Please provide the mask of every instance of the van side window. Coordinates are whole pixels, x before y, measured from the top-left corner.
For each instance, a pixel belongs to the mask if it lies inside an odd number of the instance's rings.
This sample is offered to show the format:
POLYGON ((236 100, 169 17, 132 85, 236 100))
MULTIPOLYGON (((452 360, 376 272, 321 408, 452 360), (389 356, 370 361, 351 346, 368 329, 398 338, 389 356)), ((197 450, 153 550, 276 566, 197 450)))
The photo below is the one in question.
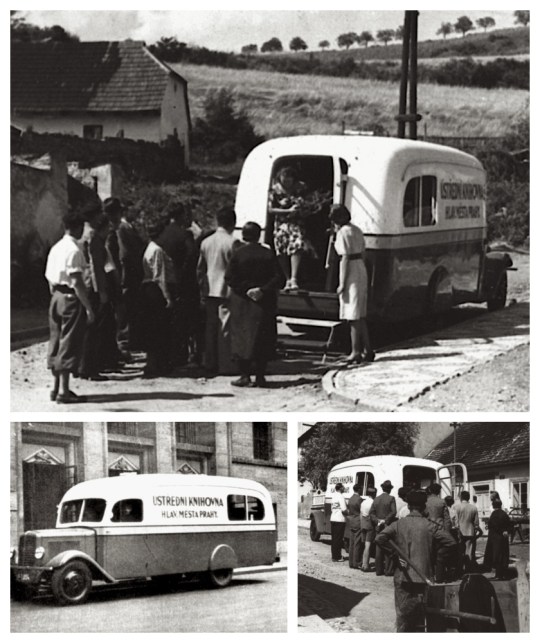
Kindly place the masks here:
POLYGON ((229 520, 246 520, 246 502, 245 496, 241 495, 228 495, 227 499, 227 503, 228 515, 229 520))
POLYGON ((359 494, 364 496, 367 495, 367 487, 374 487, 375 483, 373 474, 370 472, 360 472, 356 474, 356 480, 355 484, 360 485, 360 489, 359 494))
POLYGON ((82 519, 83 522, 99 522, 102 520, 105 509, 106 503, 105 499, 86 499, 82 519))
POLYGON ((75 500, 63 503, 61 510, 60 523, 64 524, 78 522, 80 516, 83 500, 75 500))
POLYGON ((143 518, 143 504, 141 499, 126 499, 118 502, 113 506, 113 511, 112 522, 141 522, 143 518))
POLYGON ((436 224, 437 186, 437 180, 435 176, 422 176, 411 179, 408 184, 405 191, 403 211, 403 221, 405 227, 431 226, 436 224))
POLYGON ((248 520, 253 521, 263 520, 265 514, 264 510, 264 506, 262 502, 259 498, 249 496, 247 497, 248 515, 248 520))

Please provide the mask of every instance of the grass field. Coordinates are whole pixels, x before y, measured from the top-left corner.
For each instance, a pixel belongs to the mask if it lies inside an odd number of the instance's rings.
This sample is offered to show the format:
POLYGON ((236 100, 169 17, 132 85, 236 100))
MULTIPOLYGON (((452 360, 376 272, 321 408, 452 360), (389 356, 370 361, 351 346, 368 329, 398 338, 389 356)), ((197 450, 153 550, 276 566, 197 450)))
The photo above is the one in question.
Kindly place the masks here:
MULTIPOLYGON (((245 109, 257 132, 267 138, 289 135, 312 134, 340 134, 343 122, 348 129, 371 130, 377 124, 394 136, 397 128, 394 118, 397 112, 399 85, 394 83, 346 78, 284 74, 273 72, 231 69, 173 63, 173 67, 189 82, 189 95, 192 118, 203 116, 203 102, 207 91, 214 88, 226 87, 234 92, 238 106, 245 109)), ((424 84, 418 86, 418 111, 425 117, 419 124, 419 133, 438 136, 504 136, 508 131, 514 117, 525 108, 529 93, 524 90, 465 88, 424 84)))

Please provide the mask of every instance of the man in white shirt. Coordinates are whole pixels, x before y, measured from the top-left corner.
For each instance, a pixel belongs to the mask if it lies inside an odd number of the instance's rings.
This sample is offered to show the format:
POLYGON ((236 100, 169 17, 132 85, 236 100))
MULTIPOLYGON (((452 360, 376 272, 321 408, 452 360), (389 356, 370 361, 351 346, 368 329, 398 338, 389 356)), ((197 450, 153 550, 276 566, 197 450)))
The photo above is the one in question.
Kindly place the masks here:
POLYGON ((333 562, 342 562, 344 559, 342 555, 343 539, 345 531, 347 510, 347 505, 343 495, 344 487, 342 483, 336 483, 335 490, 331 498, 331 553, 333 562))
POLYGON ((78 214, 71 212, 63 217, 65 234, 50 250, 47 260, 45 276, 49 284, 51 295, 49 310, 49 322, 50 334, 47 363, 53 374, 54 382, 50 398, 58 403, 72 403, 84 401, 83 396, 78 396, 69 389, 70 374, 78 372, 87 321, 93 323, 94 315, 83 278, 86 267, 86 262, 82 251, 77 243, 83 233, 84 221, 78 214))
POLYGON ((204 302, 206 315, 204 365, 209 374, 229 374, 237 372, 231 359, 230 338, 230 315, 229 304, 230 290, 225 281, 225 274, 231 258, 235 245, 239 243, 233 236, 236 223, 236 215, 233 209, 224 207, 219 210, 216 217, 218 226, 215 232, 201 242, 197 271, 201 297, 204 302))

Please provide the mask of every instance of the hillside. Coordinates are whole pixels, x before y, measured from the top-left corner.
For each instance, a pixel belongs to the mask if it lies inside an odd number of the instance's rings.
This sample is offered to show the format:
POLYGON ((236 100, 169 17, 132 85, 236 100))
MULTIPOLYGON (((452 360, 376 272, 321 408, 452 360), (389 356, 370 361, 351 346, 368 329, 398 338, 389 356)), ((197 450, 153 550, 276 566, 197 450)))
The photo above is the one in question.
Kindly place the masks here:
MULTIPOLYGON (((364 130, 382 130, 394 135, 396 131, 394 116, 397 112, 399 89, 398 83, 347 78, 285 74, 274 72, 250 70, 238 70, 198 65, 172 64, 174 68, 188 81, 192 120, 202 116, 202 106, 207 90, 224 87, 234 92, 237 107, 245 109, 258 134, 267 138, 295 134, 328 134, 341 132, 343 123, 348 128, 364 130)), ((464 88, 420 84, 418 88, 418 110, 425 118, 419 123, 419 133, 440 136, 481 136, 498 137, 507 134, 514 118, 526 108, 529 92, 524 90, 464 88)))

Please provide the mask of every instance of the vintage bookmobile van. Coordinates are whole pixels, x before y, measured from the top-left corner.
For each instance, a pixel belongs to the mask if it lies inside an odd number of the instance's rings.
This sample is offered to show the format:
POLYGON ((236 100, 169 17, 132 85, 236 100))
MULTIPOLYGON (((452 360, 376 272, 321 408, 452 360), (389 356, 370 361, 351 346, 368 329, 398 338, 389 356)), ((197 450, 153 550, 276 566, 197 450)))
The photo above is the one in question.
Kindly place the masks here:
POLYGON ((453 148, 411 140, 386 137, 320 135, 273 139, 258 145, 247 157, 240 176, 235 206, 240 228, 246 221, 257 221, 264 230, 264 241, 272 247, 273 219, 268 212, 269 192, 281 168, 293 166, 309 192, 330 197, 321 211, 314 208, 304 222, 316 254, 302 259, 301 291, 281 293, 278 308, 280 314, 298 318, 338 320, 339 307, 336 291, 338 279, 338 260, 329 231, 328 209, 331 202, 344 204, 351 212, 352 222, 360 227, 365 236, 369 284, 368 317, 390 320, 399 320, 437 313, 464 302, 487 302, 489 309, 503 308, 506 300, 507 279, 506 270, 513 264, 506 253, 489 252, 486 239, 486 177, 481 163, 472 156, 453 148))
MULTIPOLYGON (((331 498, 337 483, 342 483, 345 488, 343 495, 347 502, 353 493, 353 486, 358 483, 361 487, 360 493, 365 499, 368 486, 376 488, 377 495, 381 493, 380 484, 389 479, 394 487, 392 494, 397 497, 397 488, 404 487, 424 488, 437 481, 442 487, 441 496, 453 495, 456 499, 462 490, 468 489, 468 474, 465 465, 458 463, 444 465, 432 460, 410 457, 390 455, 364 457, 344 462, 333 467, 328 475, 326 492, 320 492, 314 496, 310 517, 310 538, 315 541, 323 534, 330 534, 331 498)), ((349 537, 348 525, 345 536, 349 537)))
POLYGON ((121 580, 146 578, 171 580, 184 575, 201 574, 210 586, 223 587, 230 583, 234 568, 273 564, 276 558, 276 524, 270 493, 260 484, 250 480, 216 476, 169 474, 143 474, 91 480, 76 485, 67 491, 59 506, 55 529, 28 531, 21 536, 16 560, 12 561, 12 578, 16 594, 23 595, 25 589, 50 589, 60 604, 75 604, 83 602, 88 596, 94 581, 116 582, 121 580))

